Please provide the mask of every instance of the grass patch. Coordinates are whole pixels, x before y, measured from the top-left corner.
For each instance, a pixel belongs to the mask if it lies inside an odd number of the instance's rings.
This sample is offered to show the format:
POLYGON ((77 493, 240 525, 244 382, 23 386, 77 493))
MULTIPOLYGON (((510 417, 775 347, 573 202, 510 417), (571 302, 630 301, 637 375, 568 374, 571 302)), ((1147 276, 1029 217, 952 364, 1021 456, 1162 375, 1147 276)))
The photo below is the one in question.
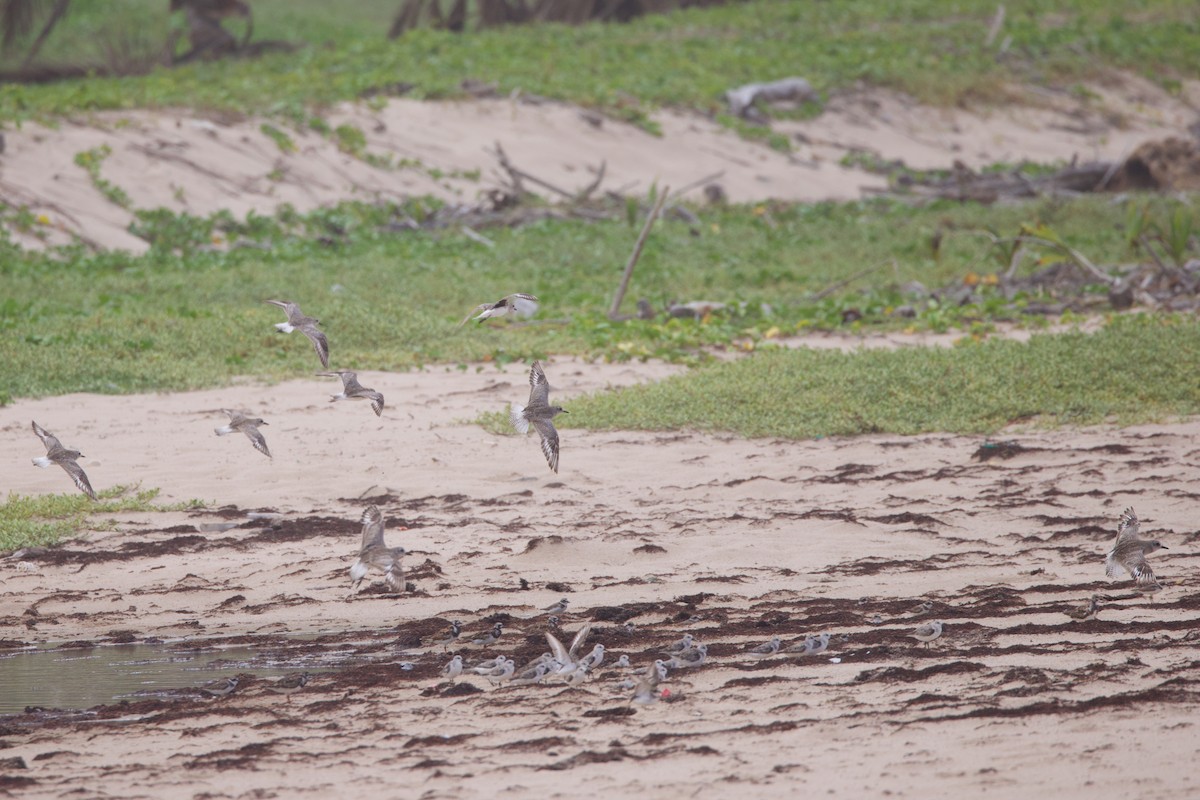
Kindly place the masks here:
MULTIPOLYGON (((397 2, 373 0, 350 4, 255 0, 255 37, 309 42, 299 51, 250 61, 230 60, 157 70, 142 77, 92 79, 37 86, 0 86, 0 120, 12 120, 90 110, 180 106, 287 115, 302 122, 308 109, 355 98, 402 80, 414 83, 416 97, 458 96, 463 79, 487 79, 505 93, 518 89, 597 108, 648 125, 647 110, 659 106, 684 106, 708 112, 722 111, 721 93, 742 83, 800 75, 822 92, 862 82, 899 89, 935 105, 996 98, 1008 81, 1066 84, 1094 77, 1113 67, 1131 69, 1172 89, 1200 73, 1200 20, 1185 0, 1143 0, 1134 10, 1128 0, 1076 0, 1054 4, 1039 0, 1008 0, 1006 24, 999 41, 990 50, 983 43, 996 7, 995 0, 912 0, 901 4, 880 0, 821 3, 764 0, 643 17, 627 25, 515 26, 464 35, 420 29, 390 42, 383 35, 397 2)), ((156 0, 123 0, 119 3, 81 4, 46 46, 46 58, 74 62, 112 51, 112 41, 128 42, 133 28, 150 44, 167 39, 166 5, 156 0)))
POLYGON ((430 206, 420 200, 401 208, 346 205, 304 216, 288 213, 239 221, 224 213, 205 220, 162 211, 140 212, 136 230, 154 244, 149 253, 28 252, 0 243, 0 350, 0 384, 8 396, 27 397, 76 392, 116 393, 188 389, 219 385, 241 374, 273 379, 312 373, 317 365, 307 341, 273 331, 281 315, 263 300, 289 298, 323 320, 336 368, 397 370, 428 363, 529 360, 552 353, 573 353, 616 360, 651 358, 702 362, 709 346, 751 347, 811 328, 857 329, 870 324, 936 329, 981 324, 1012 312, 1002 298, 984 293, 980 303, 963 306, 921 300, 915 320, 895 320, 888 312, 908 299, 900 287, 913 280, 931 287, 999 268, 986 237, 952 234, 985 226, 1011 236, 1026 222, 1043 222, 1078 249, 1111 262, 1136 259, 1125 240, 1126 211, 1106 197, 1008 207, 943 204, 917 209, 890 202, 739 207, 702 211, 697 231, 680 222, 658 222, 637 268, 626 304, 644 296, 660 309, 669 301, 712 300, 728 303, 734 311, 700 320, 609 321, 604 315, 638 229, 623 220, 595 223, 549 220, 521 228, 488 230, 497 247, 487 249, 454 231, 396 231, 387 227, 392 219, 427 214, 430 206), (455 333, 455 325, 475 304, 516 291, 533 292, 544 301, 539 319, 530 325, 472 324, 455 333), (815 303, 808 297, 872 264, 887 264, 877 273, 815 303), (936 231, 946 231, 936 257, 929 244, 936 231))
POLYGON ((160 505, 153 502, 159 493, 158 489, 141 490, 134 486, 119 485, 99 492, 100 502, 94 502, 80 493, 23 496, 10 493, 6 501, 0 504, 0 554, 6 554, 25 547, 48 546, 79 535, 85 531, 111 529, 112 522, 93 522, 94 515, 104 513, 166 511, 180 511, 203 507, 203 503, 198 500, 166 505, 160 505))
MULTIPOLYGON (((1191 317, 1138 315, 1116 318, 1098 333, 1043 334, 1025 343, 999 339, 977 343, 967 338, 960 347, 853 352, 775 349, 745 359, 704 367, 656 384, 602 392, 565 403, 571 415, 555 420, 563 428, 726 431, 749 437, 809 438, 874 433, 913 434, 938 431, 989 435, 1015 423, 1043 426, 1144 423, 1200 413, 1200 391, 1193 366, 1200 353, 1200 322, 1191 317)), ((495 431, 498 414, 484 420, 495 431)))

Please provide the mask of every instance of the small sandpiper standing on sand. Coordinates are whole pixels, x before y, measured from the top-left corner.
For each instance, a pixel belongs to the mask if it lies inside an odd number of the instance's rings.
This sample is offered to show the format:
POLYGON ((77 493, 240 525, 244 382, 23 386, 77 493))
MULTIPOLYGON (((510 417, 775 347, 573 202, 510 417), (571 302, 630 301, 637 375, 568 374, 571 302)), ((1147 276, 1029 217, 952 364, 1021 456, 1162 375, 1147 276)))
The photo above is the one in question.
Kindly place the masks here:
POLYGON ((272 683, 269 688, 274 692, 283 694, 287 696, 287 701, 290 705, 290 695, 302 690, 310 681, 311 677, 309 673, 306 672, 302 673, 293 673, 272 683))
POLYGON ((503 631, 503 624, 497 621, 489 632, 471 641, 471 645, 485 645, 492 644, 501 638, 503 631))
POLYGON ((927 645, 940 637, 943 631, 943 621, 933 621, 924 624, 916 628, 910 637, 915 639, 927 645))
POLYGON ((544 612, 553 615, 562 614, 567 610, 569 603, 569 598, 564 597, 555 603, 543 609, 544 612))
POLYGON ((468 314, 458 325, 456 329, 460 328, 473 318, 481 323, 487 318, 498 317, 511 313, 516 316, 529 317, 538 311, 539 303, 538 298, 534 295, 522 293, 513 293, 493 303, 484 303, 479 305, 468 314))
POLYGON ((433 641, 433 646, 440 646, 444 649, 458 640, 461 633, 461 623, 458 621, 451 621, 450 630, 446 636, 433 641))
POLYGON ((84 457, 80 452, 63 447, 57 438, 42 428, 33 420, 32 425, 34 433, 39 437, 46 448, 46 456, 33 458, 32 463, 41 468, 47 468, 52 465, 57 464, 70 476, 76 486, 94 501, 97 497, 84 471, 77 463, 77 459, 84 457))
POLYGON ((269 424, 260 418, 252 418, 243 412, 229 409, 222 409, 230 418, 229 425, 214 429, 217 436, 224 436, 239 431, 245 434, 251 441, 256 450, 271 458, 271 454, 264 437, 257 426, 269 424))
POLYGON ((1065 613, 1071 618, 1076 621, 1090 621, 1097 618, 1099 609, 1098 596, 1093 594, 1084 606, 1068 608, 1065 613))
POLYGON ((278 332, 287 333, 298 330, 308 338, 312 343, 323 367, 328 369, 329 355, 329 347, 326 335, 316 327, 320 321, 315 318, 304 315, 297 304, 288 301, 268 300, 267 303, 281 307, 287 314, 288 318, 287 322, 274 324, 278 332))
POLYGON ((372 389, 362 386, 358 381, 356 372, 345 370, 317 373, 318 376, 331 377, 339 377, 343 384, 343 392, 331 396, 331 402, 349 399, 364 399, 369 400, 372 408, 377 416, 381 416, 384 405, 384 398, 382 394, 372 389))
POLYGON ((403 547, 388 548, 384 541, 384 517, 377 507, 372 505, 365 510, 361 519, 363 527, 361 544, 357 560, 350 570, 352 581, 351 592, 357 588, 372 567, 383 571, 387 586, 394 592, 403 592, 405 588, 404 577, 401 565, 401 558, 407 553, 403 547))
POLYGON ((519 432, 527 435, 531 424, 540 435, 542 449, 550 467, 554 472, 558 472, 560 446, 558 434, 552 422, 553 418, 560 413, 570 413, 558 406, 550 406, 548 402, 550 387, 540 361, 534 361, 530 371, 530 379, 531 391, 527 406, 514 405, 510 412, 511 425, 519 432))
POLYGON ((463 672, 463 659, 461 655, 455 655, 443 668, 441 672, 441 676, 452 682, 463 672))
POLYGON ((750 649, 748 653, 751 657, 760 658, 768 657, 777 654, 783 642, 779 636, 774 636, 769 642, 750 649))
POLYGON ((1117 578, 1122 568, 1136 580, 1139 591, 1146 593, 1154 593, 1162 588, 1146 560, 1145 556, 1160 549, 1167 549, 1160 541, 1138 539, 1140 524, 1133 508, 1129 507, 1123 513, 1119 521, 1117 537, 1111 550, 1106 555, 1106 575, 1111 578, 1117 578))

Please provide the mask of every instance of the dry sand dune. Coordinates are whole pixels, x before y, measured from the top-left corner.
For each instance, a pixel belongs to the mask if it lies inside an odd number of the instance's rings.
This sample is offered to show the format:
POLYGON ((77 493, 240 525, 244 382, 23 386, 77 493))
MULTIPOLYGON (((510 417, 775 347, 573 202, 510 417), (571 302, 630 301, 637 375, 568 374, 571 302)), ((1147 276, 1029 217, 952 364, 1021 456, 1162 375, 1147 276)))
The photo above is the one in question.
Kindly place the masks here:
MULTIPOLYGON (((309 380, 172 395, 52 398, 0 408, 1 485, 20 492, 66 491, 67 476, 29 465, 41 446, 28 428, 33 418, 90 456, 83 462, 98 489, 137 478, 173 499, 201 497, 223 508, 120 520, 119 529, 0 563, 0 638, 15 643, 177 640, 176 648, 249 642, 297 663, 332 666, 288 703, 247 670, 240 691, 225 699, 147 699, 75 713, 46 710, 0 717, 0 757, 22 759, 27 768, 5 770, 0 788, 25 798, 80 796, 147 797, 422 797, 695 796, 705 791, 847 796, 1026 797, 1035 788, 1052 797, 1196 797, 1199 741, 1193 734, 1200 681, 1196 511, 1200 423, 1012 434, 1020 447, 980 450, 979 438, 943 435, 787 442, 690 433, 562 432, 562 474, 550 473, 534 440, 490 435, 462 421, 525 396, 524 367, 363 375, 388 398, 379 420, 366 404, 326 403, 330 382, 309 380), (451 654, 429 645, 453 618, 464 621, 468 638, 503 620, 507 631, 498 646, 452 648, 478 658, 501 651, 526 660, 544 651, 545 605, 569 596, 568 631, 592 619, 595 640, 645 666, 685 631, 710 644, 710 663, 670 675, 668 700, 631 709, 609 664, 582 687, 447 688, 436 676, 451 654), (1167 588, 1151 602, 1102 574, 1117 515, 1128 504, 1169 548, 1150 558, 1167 588), (408 547, 409 594, 385 595, 379 581, 347 601, 362 508, 378 504, 389 518, 389 542, 408 547), (245 406, 267 419, 273 462, 255 452, 244 438, 212 435, 226 405, 245 406), (743 650, 779 634, 788 642, 824 630, 835 638, 821 657, 748 660, 743 650), (1106 597, 1098 621, 1075 623, 1063 613, 1094 592, 1106 597), (915 625, 934 618, 946 621, 945 636, 928 648, 906 637, 915 625), (278 511, 279 519, 246 521, 247 510, 278 511), (230 531, 197 530, 221 521, 243 523, 230 531)), ((595 365, 557 359, 546 370, 565 407, 580 391, 664 377, 675 368, 659 365, 595 365)))
MULTIPOLYGON (((264 120, 202 114, 190 110, 105 112, 57 122, 54 128, 32 123, 6 133, 7 147, 0 159, 0 194, 42 216, 46 224, 38 228, 52 242, 64 242, 71 233, 99 246, 142 251, 148 244, 128 230, 134 214, 105 198, 74 159, 81 152, 109 147, 99 173, 129 196, 132 209, 163 208, 204 216, 226 209, 239 218, 252 211, 267 215, 286 202, 302 212, 348 199, 371 201, 431 195, 455 202, 474 202, 483 190, 498 184, 498 161, 490 151, 499 141, 517 166, 572 193, 592 183, 601 161, 607 164, 603 189, 644 194, 653 183, 679 188, 717 172, 730 200, 741 202, 775 199, 807 201, 857 199, 866 190, 886 188, 885 177, 842 162, 846 155, 902 162, 911 167, 947 169, 955 159, 972 168, 1006 162, 1122 159, 1143 141, 1174 135, 1188 138, 1200 99, 1200 84, 1188 81, 1177 97, 1141 78, 1114 74, 1105 85, 1088 86, 1086 92, 1027 89, 1024 97, 1035 104, 993 109, 934 109, 892 92, 873 89, 843 92, 831 98, 819 118, 776 122, 773 127, 794 143, 793 153, 782 153, 741 138, 713 120, 697 114, 665 109, 652 115, 661 136, 560 103, 531 104, 517 98, 439 103, 394 99, 376 111, 363 104, 344 104, 328 113, 330 125, 352 125, 364 132, 368 153, 390 158, 397 168, 383 169, 339 150, 336 142, 311 131, 286 130, 295 149, 283 149, 263 128, 264 120)), ((13 229, 11 235, 25 246, 42 246, 35 237, 13 229)))

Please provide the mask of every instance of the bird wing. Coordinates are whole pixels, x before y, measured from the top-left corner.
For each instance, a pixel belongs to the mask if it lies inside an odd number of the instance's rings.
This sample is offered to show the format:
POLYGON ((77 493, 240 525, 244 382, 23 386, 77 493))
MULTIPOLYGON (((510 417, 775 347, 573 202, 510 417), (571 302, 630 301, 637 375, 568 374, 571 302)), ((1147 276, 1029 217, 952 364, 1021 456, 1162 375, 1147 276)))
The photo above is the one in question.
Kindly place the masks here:
POLYGON ((355 392, 363 391, 364 387, 359 382, 357 378, 357 373, 353 371, 342 371, 337 373, 341 379, 347 396, 351 396, 355 392))
POLYGON ((540 361, 535 361, 531 367, 530 374, 530 380, 531 390, 529 402, 530 407, 540 404, 548 405, 548 399, 550 387, 540 361))
POLYGON ((262 433, 254 425, 246 424, 239 428, 251 441, 255 449, 262 453, 268 457, 272 457, 264 437, 262 433))
POLYGON ((372 407, 377 416, 381 416, 382 411, 384 407, 384 398, 382 394, 373 390, 365 390, 363 395, 370 400, 372 407))
POLYGON ((391 565, 385 573, 385 582, 392 591, 398 593, 403 591, 405 587, 404 574, 398 556, 393 556, 393 560, 391 565))
POLYGON ((538 298, 532 295, 523 293, 516 293, 506 297, 505 300, 513 310, 516 315, 528 317, 533 315, 538 310, 539 306, 538 298))
POLYGON ((574 661, 580 649, 590 634, 592 626, 589 621, 577 632, 573 639, 567 656, 574 661))
POLYGON ((563 645, 554 635, 547 632, 545 635, 552 652, 553 657, 559 664, 566 665, 571 663, 571 659, 566 648, 563 645))
POLYGON ((469 321, 478 314, 493 306, 487 302, 476 306, 455 328, 457 330, 464 326, 469 321))
POLYGON ((1138 518, 1132 507, 1127 507, 1122 514, 1118 526, 1117 542, 1130 539, 1135 539, 1139 536, 1140 526, 1138 518))
POLYGON ((93 500, 98 499, 83 469, 74 460, 65 459, 56 461, 67 473, 72 479, 76 486, 93 500))
POLYGON ((361 519, 363 525, 362 536, 362 542, 360 552, 364 552, 373 546, 384 546, 384 517, 375 505, 371 505, 364 512, 361 519))
POLYGON ((556 473, 558 472, 560 443, 557 432, 552 423, 548 420, 535 419, 531 421, 541 437, 541 447, 551 469, 556 473))
POLYGON ((33 421, 32 426, 34 433, 40 438, 47 450, 48 453, 57 447, 62 448, 61 444, 58 439, 33 421))
POLYGON ((277 306, 283 309, 287 315, 290 321, 293 317, 301 316, 301 314, 299 306, 289 301, 272 300, 268 300, 267 303, 277 306))
POLYGON ((324 333, 316 328, 314 324, 307 324, 298 328, 313 344, 316 352, 323 366, 327 368, 329 360, 329 347, 327 339, 324 333))

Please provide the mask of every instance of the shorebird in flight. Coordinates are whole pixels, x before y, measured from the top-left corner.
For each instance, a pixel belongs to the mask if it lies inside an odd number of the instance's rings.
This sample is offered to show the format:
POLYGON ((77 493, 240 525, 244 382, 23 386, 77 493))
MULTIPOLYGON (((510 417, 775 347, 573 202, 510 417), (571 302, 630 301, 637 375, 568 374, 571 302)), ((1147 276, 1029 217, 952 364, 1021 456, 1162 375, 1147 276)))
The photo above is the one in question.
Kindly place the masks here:
POLYGON ((503 316, 510 313, 516 316, 529 317, 538 311, 539 303, 538 298, 534 295, 522 293, 513 293, 493 303, 484 303, 479 305, 474 309, 458 324, 457 328, 462 328, 469 320, 474 319, 481 323, 488 318, 503 316))
POLYGON ((328 369, 329 355, 329 348, 327 339, 324 333, 317 328, 320 320, 304 315, 298 305, 289 301, 269 300, 264 302, 283 308, 288 317, 286 322, 274 324, 278 332, 287 333, 298 330, 308 338, 312 343, 323 367, 328 369))
POLYGON ((41 468, 47 468, 55 464, 63 468, 78 488, 94 501, 97 497, 83 469, 77 464, 77 459, 84 457, 79 451, 64 448, 58 439, 33 421, 32 426, 34 432, 41 440, 47 451, 46 456, 33 458, 32 463, 41 468))
POLYGON ((560 413, 569 413, 559 406, 551 406, 548 399, 550 387, 540 361, 534 361, 530 371, 530 379, 531 391, 527 406, 513 405, 510 414, 511 424, 520 433, 527 434, 531 425, 536 429, 540 436, 542 450, 551 469, 556 473, 558 472, 560 446, 558 434, 552 422, 553 418, 560 413))
POLYGON ((362 386, 358 381, 356 372, 347 370, 317 373, 318 376, 331 377, 339 377, 343 384, 343 392, 331 396, 331 402, 349 399, 364 399, 369 400, 372 407, 377 416, 380 416, 384 407, 384 398, 382 394, 372 389, 362 386))
POLYGON ((1113 547, 1106 555, 1106 575, 1111 578, 1117 578, 1123 568, 1135 580, 1140 591, 1151 593, 1162 588, 1146 560, 1145 556, 1160 549, 1167 549, 1160 541, 1139 539, 1140 524, 1132 506, 1123 512, 1119 522, 1117 536, 1113 547))
POLYGON ((220 409, 230 417, 229 425, 214 429, 217 436, 223 436, 236 432, 242 432, 250 439, 255 449, 270 458, 271 454, 264 437, 257 426, 269 424, 260 418, 252 418, 243 412, 229 409, 220 409))
POLYGON ((361 545, 357 560, 350 570, 352 581, 352 593, 358 587, 372 566, 383 571, 386 583, 393 592, 403 592, 405 587, 404 578, 400 560, 407 553, 403 547, 388 548, 384 542, 384 517, 377 507, 372 505, 365 510, 361 519, 363 527, 361 545))

